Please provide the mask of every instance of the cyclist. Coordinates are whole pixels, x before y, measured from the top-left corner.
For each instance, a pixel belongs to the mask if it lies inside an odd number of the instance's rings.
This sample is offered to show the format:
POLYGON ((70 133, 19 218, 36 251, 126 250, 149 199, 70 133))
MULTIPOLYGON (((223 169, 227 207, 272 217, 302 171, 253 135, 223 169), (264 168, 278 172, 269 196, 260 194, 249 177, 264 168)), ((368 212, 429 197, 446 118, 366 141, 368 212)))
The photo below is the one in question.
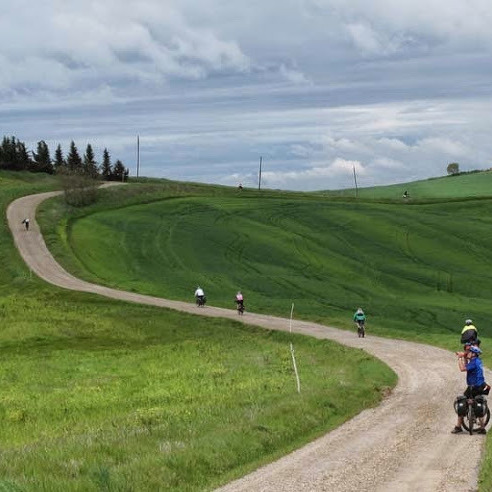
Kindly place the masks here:
POLYGON ((475 342, 478 347, 480 345, 480 341, 478 338, 478 330, 474 325, 472 319, 468 319, 465 321, 465 325, 461 332, 461 344, 465 344, 469 342, 471 343, 475 342))
POLYGON ((194 293, 196 300, 198 306, 203 306, 205 303, 205 295, 203 289, 199 286, 198 285, 194 293))
POLYGON ((235 301, 237 306, 238 313, 239 311, 241 315, 242 312, 244 312, 244 297, 241 291, 238 291, 235 297, 235 301))
MULTIPOLYGON (((475 398, 475 396, 484 394, 486 390, 487 385, 485 382, 482 362, 480 358, 481 350, 476 346, 471 345, 467 353, 458 355, 458 365, 461 372, 466 372, 467 388, 464 393, 467 399, 475 398)), ((455 434, 462 432, 463 416, 458 416, 457 424, 451 432, 455 434)), ((483 418, 479 418, 480 427, 476 433, 483 434, 487 434, 483 424, 483 418)))
POLYGON ((236 295, 235 300, 237 305, 242 307, 244 304, 244 297, 240 290, 238 291, 236 295))
POLYGON ((362 309, 362 308, 359 307, 355 313, 353 317, 353 319, 355 322, 359 330, 363 330, 364 328, 366 317, 362 309))

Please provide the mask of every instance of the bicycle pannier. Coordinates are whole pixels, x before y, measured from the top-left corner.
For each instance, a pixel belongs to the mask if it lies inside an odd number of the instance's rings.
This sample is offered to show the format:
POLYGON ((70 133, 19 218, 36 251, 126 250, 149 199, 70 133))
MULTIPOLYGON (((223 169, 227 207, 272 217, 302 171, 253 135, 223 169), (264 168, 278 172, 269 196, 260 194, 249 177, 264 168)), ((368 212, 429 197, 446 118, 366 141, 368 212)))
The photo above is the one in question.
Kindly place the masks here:
POLYGON ((482 417, 486 414, 487 408, 487 402, 486 398, 482 395, 479 395, 475 397, 475 413, 477 417, 482 417))
POLYGON ((463 395, 456 397, 454 404, 454 408, 456 413, 460 416, 465 416, 467 412, 467 398, 463 395))

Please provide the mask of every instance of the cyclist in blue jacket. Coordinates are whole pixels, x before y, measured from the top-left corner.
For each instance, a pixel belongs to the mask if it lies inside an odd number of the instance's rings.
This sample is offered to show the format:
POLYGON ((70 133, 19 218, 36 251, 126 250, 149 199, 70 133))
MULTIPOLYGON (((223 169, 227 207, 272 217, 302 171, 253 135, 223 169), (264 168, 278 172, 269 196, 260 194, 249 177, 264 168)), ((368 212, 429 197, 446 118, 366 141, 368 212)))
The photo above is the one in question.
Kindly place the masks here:
MULTIPOLYGON (((467 399, 473 398, 478 395, 482 395, 486 391, 487 385, 484 377, 482 360, 480 359, 481 349, 475 346, 471 346, 468 352, 460 353, 458 357, 458 364, 460 371, 467 373, 466 378, 467 384, 467 388, 464 393, 467 399)), ((458 433, 462 432, 463 416, 458 416, 457 424, 452 431, 452 433, 458 433)), ((479 418, 480 426, 481 426, 476 433, 487 434, 483 424, 483 418, 479 418)))

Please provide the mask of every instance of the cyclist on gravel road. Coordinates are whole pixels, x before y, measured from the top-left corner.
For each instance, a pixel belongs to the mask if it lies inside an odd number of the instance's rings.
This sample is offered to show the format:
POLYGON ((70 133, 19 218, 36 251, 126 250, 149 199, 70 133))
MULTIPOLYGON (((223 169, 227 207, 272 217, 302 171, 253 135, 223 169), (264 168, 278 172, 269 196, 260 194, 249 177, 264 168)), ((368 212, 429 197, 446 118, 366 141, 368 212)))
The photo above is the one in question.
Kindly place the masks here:
POLYGON ((366 317, 362 309, 362 308, 359 307, 355 313, 353 317, 353 319, 357 325, 359 327, 363 327, 365 323, 366 317))
POLYGON ((197 305, 202 306, 205 304, 205 295, 203 289, 199 286, 197 286, 197 287, 194 294, 196 299, 197 305))
POLYGON ((465 321, 465 325, 461 332, 461 344, 465 344, 469 342, 473 343, 474 341, 477 346, 481 345, 480 344, 480 340, 478 338, 478 330, 474 325, 472 319, 468 319, 465 321))
MULTIPOLYGON (((465 390, 464 394, 466 398, 474 398, 475 396, 484 394, 487 390, 487 385, 484 377, 482 360, 480 359, 481 349, 475 346, 471 346, 468 352, 464 353, 459 353, 458 358, 458 365, 461 372, 466 372, 467 389, 465 390)), ((456 426, 454 428, 451 432, 455 434, 462 432, 463 416, 459 415, 456 426)), ((481 428, 476 432, 480 434, 486 434, 486 430, 483 425, 483 418, 479 418, 481 428)))

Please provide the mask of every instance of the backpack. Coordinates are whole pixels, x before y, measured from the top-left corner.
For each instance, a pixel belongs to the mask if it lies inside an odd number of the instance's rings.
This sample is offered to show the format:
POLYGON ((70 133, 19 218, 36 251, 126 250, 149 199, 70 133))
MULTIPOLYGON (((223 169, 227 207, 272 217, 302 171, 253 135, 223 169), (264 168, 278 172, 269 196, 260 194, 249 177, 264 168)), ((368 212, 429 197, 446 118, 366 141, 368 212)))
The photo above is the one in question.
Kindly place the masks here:
POLYGON ((464 344, 468 342, 473 341, 477 339, 477 331, 473 329, 471 329, 464 331, 461 335, 461 344, 464 344))

